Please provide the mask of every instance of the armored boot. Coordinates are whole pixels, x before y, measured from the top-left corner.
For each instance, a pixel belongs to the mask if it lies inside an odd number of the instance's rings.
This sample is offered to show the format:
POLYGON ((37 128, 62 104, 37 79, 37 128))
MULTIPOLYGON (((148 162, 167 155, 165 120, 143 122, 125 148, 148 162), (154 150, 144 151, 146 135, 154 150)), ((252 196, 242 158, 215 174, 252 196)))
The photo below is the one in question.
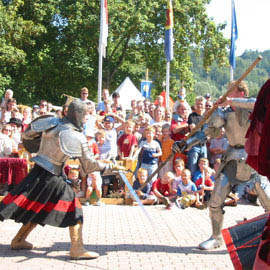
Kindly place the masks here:
POLYGON ((69 227, 71 241, 70 256, 71 259, 76 259, 74 260, 83 259, 93 259, 99 257, 99 254, 94 252, 90 252, 86 250, 83 246, 82 235, 82 225, 83 224, 79 223, 77 225, 69 227))
POLYGON ((36 226, 38 224, 31 223, 31 222, 27 224, 22 226, 16 235, 13 239, 11 243, 11 249, 15 250, 24 249, 29 249, 29 250, 33 248, 33 245, 25 240, 26 238, 29 234, 36 226))
POLYGON ((204 250, 211 250, 219 247, 222 245, 223 241, 221 234, 221 230, 223 225, 223 215, 222 210, 220 207, 219 209, 217 208, 211 209, 210 207, 210 216, 212 225, 212 229, 213 233, 211 237, 207 240, 199 244, 199 249, 204 250))

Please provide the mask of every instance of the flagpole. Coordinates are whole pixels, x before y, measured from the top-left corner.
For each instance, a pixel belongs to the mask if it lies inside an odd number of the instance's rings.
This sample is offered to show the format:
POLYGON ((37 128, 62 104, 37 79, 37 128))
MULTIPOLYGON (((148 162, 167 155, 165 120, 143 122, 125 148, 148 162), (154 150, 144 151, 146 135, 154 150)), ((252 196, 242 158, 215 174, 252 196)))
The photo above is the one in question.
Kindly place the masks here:
POLYGON ((233 81, 234 77, 234 71, 232 66, 230 66, 230 82, 233 81))
POLYGON ((103 58, 102 60, 103 54, 103 46, 102 42, 103 32, 103 10, 104 2, 105 1, 101 0, 100 11, 100 30, 99 47, 99 60, 98 77, 98 103, 102 102, 101 101, 102 83, 102 70, 103 58))
POLYGON ((170 83, 170 63, 171 62, 167 61, 166 70, 166 108, 169 108, 169 99, 170 83))

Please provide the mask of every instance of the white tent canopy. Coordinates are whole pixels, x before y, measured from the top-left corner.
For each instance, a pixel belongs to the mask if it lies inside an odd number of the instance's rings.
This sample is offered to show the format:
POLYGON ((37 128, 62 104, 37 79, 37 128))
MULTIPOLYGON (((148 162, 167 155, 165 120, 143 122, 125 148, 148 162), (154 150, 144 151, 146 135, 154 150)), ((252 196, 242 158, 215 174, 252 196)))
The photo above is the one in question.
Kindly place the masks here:
POLYGON ((120 95, 119 102, 125 110, 131 110, 131 100, 144 100, 144 98, 140 92, 132 82, 129 77, 126 77, 126 78, 121 84, 114 92, 118 92, 120 95))

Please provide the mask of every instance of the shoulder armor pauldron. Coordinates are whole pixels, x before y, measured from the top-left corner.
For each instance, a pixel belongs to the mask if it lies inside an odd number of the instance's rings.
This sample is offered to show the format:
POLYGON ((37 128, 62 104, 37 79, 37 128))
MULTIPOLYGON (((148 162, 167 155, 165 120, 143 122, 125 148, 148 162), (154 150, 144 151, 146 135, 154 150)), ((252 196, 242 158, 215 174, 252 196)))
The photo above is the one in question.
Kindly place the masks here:
POLYGON ((59 121, 59 118, 51 116, 51 117, 37 119, 32 122, 31 125, 31 129, 35 131, 36 132, 42 132, 52 128, 58 125, 59 121))

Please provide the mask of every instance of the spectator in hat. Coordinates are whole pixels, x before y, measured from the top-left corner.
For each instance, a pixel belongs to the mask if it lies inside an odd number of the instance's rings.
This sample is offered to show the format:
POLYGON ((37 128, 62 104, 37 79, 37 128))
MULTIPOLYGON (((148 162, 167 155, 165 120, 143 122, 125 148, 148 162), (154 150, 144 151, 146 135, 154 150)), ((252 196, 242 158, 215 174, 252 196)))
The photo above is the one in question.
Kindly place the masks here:
POLYGON ((11 126, 12 130, 11 138, 14 139, 15 142, 17 146, 17 151, 18 149, 18 147, 21 142, 21 135, 22 129, 23 123, 22 125, 22 120, 21 120, 17 118, 11 118, 9 123, 7 123, 11 126))
POLYGON ((213 100, 212 99, 211 94, 210 93, 206 93, 204 97, 206 100, 207 101, 213 100))

